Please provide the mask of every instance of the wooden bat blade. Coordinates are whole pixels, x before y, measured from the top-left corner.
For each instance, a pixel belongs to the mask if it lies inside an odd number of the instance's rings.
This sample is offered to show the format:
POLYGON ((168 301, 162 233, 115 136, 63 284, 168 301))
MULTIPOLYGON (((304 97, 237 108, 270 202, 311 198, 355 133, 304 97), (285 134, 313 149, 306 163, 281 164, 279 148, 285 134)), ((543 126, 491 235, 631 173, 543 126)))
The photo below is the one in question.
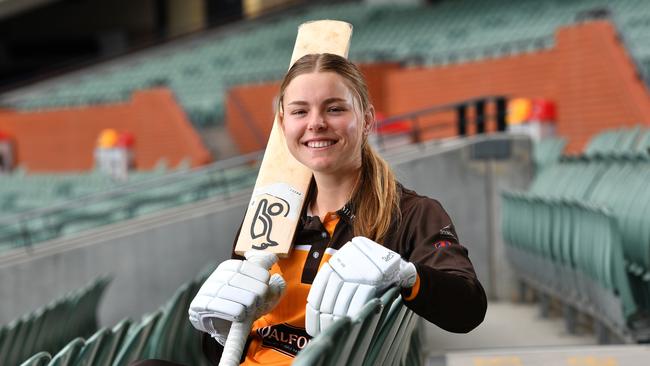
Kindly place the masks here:
MULTIPOLYGON (((235 252, 240 255, 252 249, 269 251, 281 257, 286 257, 290 251, 291 246, 312 176, 311 171, 296 160, 289 152, 276 115, 273 125, 251 199, 248 205, 242 228, 235 247, 235 252)), ((320 20, 304 23, 299 28, 290 65, 306 54, 317 53, 330 53, 347 57, 352 33, 352 26, 346 22, 330 20, 320 20)))

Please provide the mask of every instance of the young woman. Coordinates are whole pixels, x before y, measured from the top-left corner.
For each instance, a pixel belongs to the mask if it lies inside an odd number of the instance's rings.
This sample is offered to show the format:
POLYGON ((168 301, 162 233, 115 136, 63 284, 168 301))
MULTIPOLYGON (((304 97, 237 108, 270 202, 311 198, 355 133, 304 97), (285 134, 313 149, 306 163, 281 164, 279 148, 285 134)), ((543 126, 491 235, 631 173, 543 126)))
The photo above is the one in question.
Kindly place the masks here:
POLYGON ((231 322, 251 315, 256 317, 245 353, 245 365, 288 365, 308 341, 340 316, 354 314, 369 298, 379 296, 387 286, 398 285, 406 305, 423 318, 451 332, 468 332, 483 321, 487 305, 485 293, 477 278, 466 249, 460 245, 453 224, 438 201, 419 195, 399 185, 387 164, 367 143, 374 121, 374 111, 363 76, 354 64, 339 56, 328 54, 312 54, 299 59, 288 72, 281 85, 278 104, 281 125, 290 153, 313 172, 312 186, 290 256, 273 265, 270 273, 283 276, 287 288, 276 304, 263 304, 258 300, 265 297, 270 274, 259 266, 237 259, 224 262, 203 285, 190 307, 190 319, 196 328, 212 335, 205 354, 216 363, 220 355, 220 344, 225 340, 231 322))

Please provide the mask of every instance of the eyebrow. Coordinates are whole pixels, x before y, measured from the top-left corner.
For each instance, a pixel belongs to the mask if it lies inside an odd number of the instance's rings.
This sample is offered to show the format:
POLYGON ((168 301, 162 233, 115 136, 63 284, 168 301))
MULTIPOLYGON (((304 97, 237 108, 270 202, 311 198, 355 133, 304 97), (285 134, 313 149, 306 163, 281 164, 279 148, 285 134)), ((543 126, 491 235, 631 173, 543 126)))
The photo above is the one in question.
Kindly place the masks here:
MULTIPOLYGON (((336 97, 330 97, 332 98, 328 98, 323 101, 323 104, 327 104, 335 102, 343 102, 348 103, 347 99, 336 97)), ((309 103, 305 101, 301 101, 299 100, 297 101, 293 101, 287 104, 288 106, 291 105, 308 105, 309 103)))

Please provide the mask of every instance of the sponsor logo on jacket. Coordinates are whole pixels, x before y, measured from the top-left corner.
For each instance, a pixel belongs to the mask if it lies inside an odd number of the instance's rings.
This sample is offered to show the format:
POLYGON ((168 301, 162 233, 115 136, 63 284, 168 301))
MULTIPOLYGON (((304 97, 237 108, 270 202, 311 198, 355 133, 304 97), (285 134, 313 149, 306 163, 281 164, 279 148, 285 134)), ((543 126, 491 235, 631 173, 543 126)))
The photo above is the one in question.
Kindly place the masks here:
POLYGON ((311 338, 306 332, 304 328, 294 327, 285 323, 286 324, 282 324, 264 327, 257 330, 258 335, 262 338, 262 346, 274 349, 278 351, 295 357, 297 353, 307 346, 311 338))

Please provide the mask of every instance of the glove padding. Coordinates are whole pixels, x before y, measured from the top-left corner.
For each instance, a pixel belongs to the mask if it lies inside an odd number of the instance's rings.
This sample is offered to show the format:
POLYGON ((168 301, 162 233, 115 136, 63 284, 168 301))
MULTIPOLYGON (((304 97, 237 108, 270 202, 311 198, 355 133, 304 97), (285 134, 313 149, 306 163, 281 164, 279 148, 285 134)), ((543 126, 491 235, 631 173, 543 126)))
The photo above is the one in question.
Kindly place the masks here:
POLYGON ((278 302, 284 287, 284 281, 279 274, 270 275, 269 271, 256 264, 249 261, 235 260, 227 260, 219 265, 215 271, 211 274, 201 287, 189 306, 189 319, 193 326, 200 331, 207 332, 223 346, 233 321, 242 321, 250 317, 256 318, 269 312, 278 302), (278 292, 269 294, 269 283, 277 283, 278 292))
POLYGON ((416 280, 417 274, 415 266, 411 263, 403 260, 399 254, 365 237, 356 237, 339 249, 321 268, 317 274, 311 287, 307 300, 305 320, 306 330, 311 336, 315 336, 335 321, 344 316, 354 317, 368 301, 378 296, 389 287, 396 284, 402 287, 412 287, 416 280))

